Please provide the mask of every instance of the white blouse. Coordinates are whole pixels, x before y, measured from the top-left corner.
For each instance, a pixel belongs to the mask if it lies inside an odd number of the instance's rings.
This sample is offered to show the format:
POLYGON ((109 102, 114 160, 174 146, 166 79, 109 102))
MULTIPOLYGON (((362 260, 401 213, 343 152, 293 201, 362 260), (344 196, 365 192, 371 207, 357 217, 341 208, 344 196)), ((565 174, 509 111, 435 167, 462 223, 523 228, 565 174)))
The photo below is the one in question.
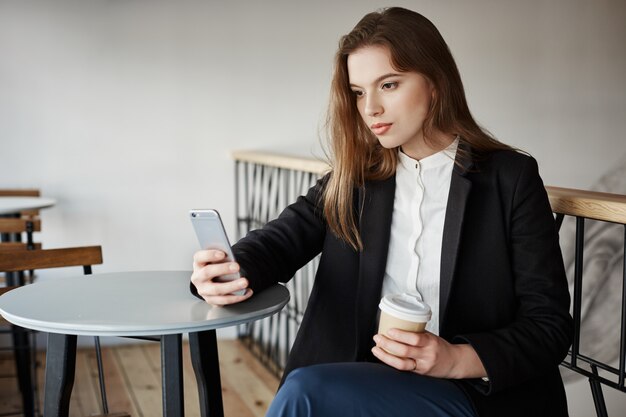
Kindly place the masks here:
POLYGON ((432 311, 432 317, 425 329, 435 334, 439 333, 439 304, 440 270, 443 228, 452 173, 458 142, 458 137, 448 148, 417 161, 398 150, 399 160, 396 172, 396 186, 388 256, 381 296, 394 293, 409 293, 418 296, 430 306, 432 311))

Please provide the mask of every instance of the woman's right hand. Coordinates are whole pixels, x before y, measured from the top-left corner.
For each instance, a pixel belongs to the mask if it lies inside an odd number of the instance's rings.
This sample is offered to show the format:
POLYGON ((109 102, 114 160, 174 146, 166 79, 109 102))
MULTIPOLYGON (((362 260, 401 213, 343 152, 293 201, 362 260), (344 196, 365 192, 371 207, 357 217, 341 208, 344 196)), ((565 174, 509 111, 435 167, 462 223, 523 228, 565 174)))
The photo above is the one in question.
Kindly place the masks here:
POLYGON ((233 273, 239 271, 239 265, 235 262, 225 262, 226 256, 224 252, 217 250, 202 250, 194 253, 193 272, 191 277, 191 281, 195 286, 200 296, 208 303, 212 305, 220 306, 237 303, 245 300, 252 296, 253 291, 248 286, 248 280, 244 277, 228 282, 218 282, 214 281, 217 277, 233 273), (231 293, 243 289, 247 289, 243 295, 234 295, 231 293))

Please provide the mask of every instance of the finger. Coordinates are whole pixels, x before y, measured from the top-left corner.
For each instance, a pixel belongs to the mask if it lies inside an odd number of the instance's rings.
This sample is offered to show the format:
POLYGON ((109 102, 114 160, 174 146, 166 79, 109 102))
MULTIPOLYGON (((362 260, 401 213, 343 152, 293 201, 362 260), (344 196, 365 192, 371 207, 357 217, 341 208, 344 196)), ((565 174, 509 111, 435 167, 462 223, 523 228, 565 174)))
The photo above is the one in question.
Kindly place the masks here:
MULTIPOLYGON (((239 271, 240 267, 236 262, 222 262, 224 263, 209 264, 205 265, 199 270, 193 273, 197 276, 198 280, 202 282, 207 281, 214 281, 218 277, 227 275, 235 273, 239 271)), ((196 284, 195 280, 193 284, 196 284)))
POLYGON ((253 290, 248 287, 243 295, 231 295, 233 294, 225 295, 207 296, 203 297, 207 303, 216 306, 223 306, 238 303, 243 301, 249 298, 253 295, 253 290))
POLYGON ((218 262, 224 259, 226 255, 223 251, 217 250, 202 250, 196 252, 193 257, 194 264, 194 268, 196 267, 200 268, 209 263, 214 262, 218 262))
POLYGON ((399 342, 379 334, 374 336, 374 340, 377 346, 381 348, 391 354, 398 357, 407 357, 412 356, 414 349, 412 346, 399 342))
POLYGON ((395 328, 388 330, 386 337, 402 343, 413 346, 423 346, 427 344, 431 334, 427 332, 419 333, 407 331, 395 328))
POLYGON ((222 282, 216 282, 212 280, 204 281, 198 284, 194 283, 200 296, 219 296, 228 295, 247 288, 249 284, 247 278, 240 278, 235 280, 222 282))
POLYGON ((416 362, 411 358, 401 358, 391 354, 376 345, 372 350, 372 353, 380 360, 384 363, 395 368, 399 370, 407 371, 411 371, 415 370, 416 362))
POLYGON ((249 284, 247 279, 243 278, 240 278, 235 280, 215 283, 213 283, 213 287, 215 291, 215 295, 221 296, 222 295, 230 295, 241 290, 247 289, 249 284))

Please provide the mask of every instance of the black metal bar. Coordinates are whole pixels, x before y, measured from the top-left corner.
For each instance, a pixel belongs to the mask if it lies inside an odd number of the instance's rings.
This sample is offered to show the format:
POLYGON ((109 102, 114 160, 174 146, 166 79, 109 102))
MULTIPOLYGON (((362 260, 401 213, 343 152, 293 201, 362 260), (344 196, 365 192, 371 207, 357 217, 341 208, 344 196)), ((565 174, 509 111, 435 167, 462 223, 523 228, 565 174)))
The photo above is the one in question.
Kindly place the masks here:
POLYGON ((29 220, 30 221, 26 221, 26 228, 27 246, 27 250, 33 250, 34 248, 33 234, 34 232, 34 222, 29 220))
POLYGON ((184 417, 184 411, 183 371, 182 366, 182 334, 174 334, 172 335, 165 335, 161 336, 161 356, 162 378, 163 412, 163 417, 184 417))
POLYGON ((34 417, 35 413, 35 401, 32 368, 33 363, 29 335, 29 331, 14 325, 11 325, 12 340, 13 344, 18 385, 20 389, 24 416, 27 417, 34 417))
POLYGON ((574 285, 573 308, 574 332, 574 337, 572 346, 571 365, 576 366, 577 357, 579 353, 580 341, 581 314, 582 286, 583 259, 584 237, 584 218, 580 217, 576 217, 576 234, 575 257, 575 270, 574 285))
POLYGON ((214 329, 208 331, 198 332, 189 334, 189 344, 191 359, 197 382, 200 404, 201 417, 223 417, 224 415, 221 388, 218 351, 216 333, 214 329))
POLYGON ((48 338, 46 361, 45 383, 44 406, 44 417, 68 417, 70 398, 74 382, 76 356, 77 336, 49 333, 48 338))
POLYGON ((34 403, 34 410, 35 416, 41 416, 40 409, 39 399, 38 384, 38 380, 37 369, 38 365, 37 356, 37 332, 33 330, 28 330, 27 334, 29 338, 31 349, 31 360, 32 383, 34 403))
POLYGON ((594 374, 587 370, 583 368, 579 367, 572 367, 570 363, 564 361, 560 364, 563 366, 588 378, 594 378, 599 382, 609 387, 619 390, 618 384, 615 382, 601 376, 594 376, 594 374))
POLYGON ((590 377, 589 380, 597 416, 600 417, 608 417, 608 415, 604 398, 601 385, 597 378, 599 377, 596 367, 592 366, 592 372, 595 378, 590 377))
POLYGON ((619 374, 619 370, 616 368, 604 363, 579 353, 578 357, 578 361, 581 361, 586 363, 592 366, 592 365, 604 371, 617 375, 619 374))
POLYGON ((104 414, 108 414, 108 404, 105 384, 104 375, 101 346, 100 343, 100 339, 97 335, 94 339, 96 354, 99 382, 101 397, 102 410, 104 414))
POLYGON ((623 255, 622 262, 622 299, 621 322, 620 346, 619 367, 618 384, 621 390, 624 390, 626 374, 626 339, 626 225, 624 225, 623 255))
MULTIPOLYGON (((100 336, 95 336, 94 340, 96 356, 98 371, 99 389, 100 387, 102 410, 104 414, 108 414, 108 403, 106 391, 106 385, 105 381, 101 347, 100 340, 100 336)), ((92 265, 83 265, 83 271, 85 275, 92 275, 92 265)))
MULTIPOLYGON (((35 245, 33 240, 34 226, 34 222, 29 220, 26 223, 27 249, 28 250, 33 250, 35 249, 35 245)), ((34 270, 29 270, 29 281, 30 283, 34 282, 34 270)), ((35 380, 36 382, 36 378, 35 376, 35 380)))
MULTIPOLYGON (((244 184, 244 207, 246 210, 246 216, 248 219, 246 226, 246 231, 249 231, 251 228, 251 223, 252 221, 249 208, 249 181, 247 181, 250 174, 249 164, 245 162, 244 169, 244 179, 246 180, 244 184)), ((243 233, 242 235, 239 237, 243 237, 243 233)))
POLYGON ((240 199, 239 194, 240 190, 239 181, 239 161, 236 161, 234 166, 235 186, 235 212, 236 228, 237 234, 239 234, 240 226, 240 215, 239 211, 240 207, 239 202, 240 199))

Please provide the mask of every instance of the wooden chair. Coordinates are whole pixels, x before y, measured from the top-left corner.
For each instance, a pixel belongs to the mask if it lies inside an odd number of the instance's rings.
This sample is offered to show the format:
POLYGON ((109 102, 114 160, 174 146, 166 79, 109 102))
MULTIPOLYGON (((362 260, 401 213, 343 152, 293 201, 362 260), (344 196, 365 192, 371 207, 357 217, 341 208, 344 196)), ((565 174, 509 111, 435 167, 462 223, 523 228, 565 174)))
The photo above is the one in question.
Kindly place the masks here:
MULTIPOLYGON (((64 267, 82 266, 85 275, 92 274, 92 265, 102 264, 102 252, 100 246, 81 247, 43 250, 5 251, 0 253, 0 271, 11 272, 19 272, 34 269, 39 270, 44 269, 64 267)), ((31 375, 32 366, 30 360, 30 345, 25 341, 20 339, 18 345, 26 347, 19 352, 16 351, 16 361, 18 372, 18 379, 24 405, 24 416, 35 416, 35 403, 33 379, 31 375)), ((126 415, 117 413, 109 415, 103 376, 101 353, 99 338, 95 339, 103 412, 110 416, 121 416, 126 415)), ((14 335, 20 332, 15 332, 17 326, 12 326, 14 335)))
MULTIPOLYGON (((39 217, 39 210, 27 210, 11 216, 0 216, 0 251, 5 250, 11 251, 16 250, 24 250, 41 249, 41 244, 33 242, 33 233, 41 231, 41 221, 39 217), (22 239, 24 234, 27 240, 22 239)), ((15 197, 40 197, 40 190, 36 189, 0 189, 0 197, 10 196, 15 197)), ((22 281, 19 285, 23 285, 24 275, 22 272, 15 274, 9 272, 7 281, 22 281)), ((31 281, 34 277, 34 271, 31 270, 29 276, 31 281)), ((13 283, 7 282, 7 285, 18 285, 17 282, 13 283)))
POLYGON ((626 250, 622 247, 623 256, 621 264, 622 269, 621 314, 621 325, 617 330, 619 334, 619 368, 617 369, 599 358, 581 351, 581 326, 582 308, 586 293, 583 290, 583 263, 586 246, 585 241, 585 220, 589 219, 617 224, 623 227, 624 244, 626 244, 626 195, 621 195, 553 187, 546 187, 552 209, 556 216, 557 229, 561 229, 564 217, 571 216, 576 219, 575 238, 574 276, 572 300, 574 324, 574 340, 569 355, 561 365, 588 378, 592 393, 597 416, 602 417, 608 416, 602 389, 602 384, 626 393, 626 250))
MULTIPOLYGON (((41 220, 37 218, 22 217, 24 218, 0 218, 0 232, 1 236, 0 243, 0 251, 38 250, 42 247, 41 243, 35 243, 33 236, 34 232, 41 232, 41 220), (22 239, 23 234, 26 240, 22 239)), ((24 285, 26 282, 26 275, 22 272, 5 272, 5 281, 7 286, 18 285, 24 285)), ((29 270, 27 282, 32 283, 35 277, 33 270, 29 270)))

